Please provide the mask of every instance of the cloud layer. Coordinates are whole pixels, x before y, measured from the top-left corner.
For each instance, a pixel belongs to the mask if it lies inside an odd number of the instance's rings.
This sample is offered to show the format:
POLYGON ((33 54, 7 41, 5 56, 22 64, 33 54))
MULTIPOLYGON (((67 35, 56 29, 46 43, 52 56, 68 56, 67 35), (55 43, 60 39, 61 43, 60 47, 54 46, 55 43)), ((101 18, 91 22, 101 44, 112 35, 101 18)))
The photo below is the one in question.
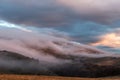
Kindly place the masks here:
POLYGON ((120 19, 119 15, 120 11, 119 7, 120 1, 116 0, 105 0, 107 1, 101 0, 73 0, 75 1, 71 0, 58 0, 58 2, 59 2, 65 6, 69 7, 70 8, 76 12, 82 17, 84 18, 82 19, 90 20, 90 21, 92 20, 96 22, 98 21, 99 22, 104 22, 102 23, 109 22, 107 23, 111 22, 110 23, 116 20, 120 19))
MULTIPOLYGON (((104 0, 106 1, 100 0, 58 0, 35 0, 25 0, 27 1, 22 0, 18 1, 14 0, 0 0, 0 16, 1 20, 5 20, 16 24, 28 25, 34 27, 40 27, 49 28, 49 30, 55 29, 66 32, 68 34, 73 37, 75 41, 81 42, 87 44, 98 42, 100 38, 99 37, 99 36, 110 33, 115 32, 113 31, 119 28, 120 12, 119 6, 120 2, 120 1, 116 0, 104 0)), ((25 26, 23 27, 27 27, 29 26, 25 26)))
POLYGON ((99 55, 99 53, 104 53, 106 52, 87 46, 83 45, 79 43, 73 41, 67 36, 63 33, 59 32, 60 31, 51 30, 51 34, 50 35, 50 30, 45 29, 40 27, 38 31, 32 29, 28 29, 21 26, 13 24, 3 21, 1 21, 0 25, 3 25, 1 26, 0 27, 0 50, 5 50, 13 52, 20 53, 23 55, 36 59, 40 60, 41 61, 59 62, 60 60, 60 63, 63 58, 64 60, 64 56, 70 56, 68 55, 76 56, 81 55, 98 56, 98 57, 102 56, 101 54, 99 55), (98 52, 98 54, 97 55, 93 54, 95 53, 98 52), (12 26, 14 25, 14 27, 12 26), (57 33, 54 33, 55 32, 57 33), (53 33, 55 34, 52 34, 53 33))
POLYGON ((19 1, 13 0, 1 0, 0 3, 0 14, 1 18, 9 20, 14 22, 33 25, 49 26, 58 26, 67 25, 71 23, 71 22, 73 23, 77 21, 83 20, 96 22, 101 23, 111 23, 115 21, 120 19, 119 15, 120 11, 119 6, 120 2, 117 0, 105 0, 107 1, 100 0, 102 1, 96 0, 73 0, 53 0, 49 1, 49 0, 40 1, 36 0, 28 0, 24 1, 24 0, 19 1))

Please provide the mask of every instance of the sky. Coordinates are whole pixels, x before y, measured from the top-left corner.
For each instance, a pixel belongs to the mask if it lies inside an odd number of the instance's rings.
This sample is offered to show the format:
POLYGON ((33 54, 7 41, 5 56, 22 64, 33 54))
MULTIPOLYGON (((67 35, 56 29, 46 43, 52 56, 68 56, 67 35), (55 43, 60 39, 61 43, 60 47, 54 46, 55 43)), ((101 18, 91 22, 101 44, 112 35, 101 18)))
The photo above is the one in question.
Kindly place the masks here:
MULTIPOLYGON (((120 5, 120 1, 118 0, 0 0, 0 21, 5 21, 14 24, 21 25, 24 27, 16 27, 21 29, 26 30, 26 28, 31 28, 38 31, 42 28, 46 29, 49 32, 53 31, 52 32, 52 34, 56 33, 55 30, 56 30, 62 33, 69 35, 72 40, 85 44, 97 47, 105 50, 110 51, 117 53, 119 53, 120 51, 120 5)), ((14 25, 10 25, 13 27, 14 27, 14 25)), ((0 24, 0 25, 4 25, 2 24, 0 24)))

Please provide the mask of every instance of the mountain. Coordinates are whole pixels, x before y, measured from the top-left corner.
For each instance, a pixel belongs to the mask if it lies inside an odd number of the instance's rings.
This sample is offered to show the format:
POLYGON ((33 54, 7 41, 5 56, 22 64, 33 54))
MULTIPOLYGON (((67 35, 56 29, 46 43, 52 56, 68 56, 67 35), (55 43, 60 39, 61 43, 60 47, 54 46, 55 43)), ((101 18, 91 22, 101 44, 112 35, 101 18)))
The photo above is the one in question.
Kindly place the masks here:
MULTIPOLYGON (((78 56, 70 54, 62 54, 58 53, 51 49, 45 48, 47 49, 41 49, 42 51, 46 53, 46 57, 48 55, 47 53, 51 54, 53 56, 57 58, 55 59, 59 59, 63 61, 59 63, 53 63, 45 61, 41 61, 36 59, 25 56, 19 53, 12 52, 8 51, 0 51, 0 73, 15 74, 23 74, 46 75, 52 75, 65 76, 82 77, 99 77, 112 76, 119 75, 120 73, 120 59, 118 55, 118 57, 112 54, 111 56, 110 53, 108 57, 108 55, 105 54, 109 54, 92 48, 85 48, 85 46, 83 46, 84 52, 88 54, 93 54, 91 55, 80 55, 78 56), (104 54, 104 56, 97 57, 93 55, 98 55, 100 54, 104 54)), ((83 52, 83 50, 81 54, 85 54, 83 52)))
POLYGON ((120 59, 120 55, 107 52, 97 49, 91 46, 80 44, 82 43, 75 42, 71 40, 73 39, 63 32, 52 29, 38 28, 34 28, 30 27, 30 28, 20 25, 13 24, 5 21, 0 21, 0 69, 0 73, 17 74, 29 74, 48 75, 69 76, 76 77, 74 76, 81 77, 99 77, 110 76, 119 75, 120 73, 120 63, 119 65, 120 59))

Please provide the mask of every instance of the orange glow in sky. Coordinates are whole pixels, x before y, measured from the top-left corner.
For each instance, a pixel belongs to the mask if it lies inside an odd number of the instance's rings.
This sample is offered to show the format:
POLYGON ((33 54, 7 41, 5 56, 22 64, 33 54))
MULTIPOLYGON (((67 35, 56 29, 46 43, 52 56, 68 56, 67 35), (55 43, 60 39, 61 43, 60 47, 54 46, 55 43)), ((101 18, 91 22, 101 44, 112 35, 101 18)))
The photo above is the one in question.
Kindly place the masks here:
POLYGON ((103 36, 101 36, 101 40, 95 43, 90 44, 94 46, 99 46, 100 45, 112 47, 116 48, 120 47, 120 35, 119 35, 115 33, 109 33, 111 34, 107 34, 103 36))

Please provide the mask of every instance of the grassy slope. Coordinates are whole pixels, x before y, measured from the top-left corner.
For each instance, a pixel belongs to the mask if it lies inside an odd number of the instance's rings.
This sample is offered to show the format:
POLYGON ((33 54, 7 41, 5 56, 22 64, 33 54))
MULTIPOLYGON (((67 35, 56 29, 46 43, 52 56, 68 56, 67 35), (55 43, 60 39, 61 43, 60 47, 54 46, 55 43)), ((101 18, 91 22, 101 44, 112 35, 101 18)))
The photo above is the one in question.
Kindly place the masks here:
POLYGON ((65 77, 60 77, 46 76, 39 76, 25 75, 7 75, 4 74, 0 75, 0 80, 120 80, 120 78, 119 77, 109 78, 79 78, 65 77))

